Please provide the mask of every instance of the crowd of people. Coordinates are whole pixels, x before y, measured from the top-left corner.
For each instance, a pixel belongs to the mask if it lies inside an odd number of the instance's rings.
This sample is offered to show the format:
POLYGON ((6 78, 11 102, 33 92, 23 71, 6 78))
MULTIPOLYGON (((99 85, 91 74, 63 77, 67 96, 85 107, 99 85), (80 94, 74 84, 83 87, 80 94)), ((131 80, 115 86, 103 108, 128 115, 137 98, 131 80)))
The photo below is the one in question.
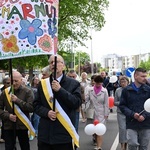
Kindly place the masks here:
MULTIPOLYGON (((26 78, 23 77, 21 73, 13 70, 12 77, 7 77, 3 79, 3 86, 0 93, 0 119, 2 120, 1 135, 0 142, 5 142, 5 150, 14 150, 16 146, 16 136, 18 139, 21 150, 30 150, 30 142, 34 137, 38 137, 37 142, 38 150, 57 150, 64 149, 71 150, 78 149, 79 145, 79 137, 78 132, 80 115, 81 113, 81 122, 86 124, 93 123, 95 119, 107 126, 107 120, 109 117, 109 113, 113 113, 113 110, 109 108, 109 102, 108 100, 110 96, 114 96, 114 104, 117 108, 117 116, 119 136, 119 142, 121 145, 121 150, 148 150, 148 146, 150 138, 150 113, 142 110, 144 110, 144 102, 150 97, 150 84, 147 79, 147 73, 145 69, 141 68, 137 68, 134 73, 134 81, 130 81, 129 78, 122 74, 119 75, 114 83, 109 82, 110 78, 106 72, 102 71, 89 77, 86 72, 81 72, 81 79, 77 81, 77 74, 75 70, 70 70, 66 74, 65 70, 65 61, 62 56, 57 55, 57 63, 54 55, 51 55, 48 61, 49 65, 42 69, 40 78, 36 74, 32 79, 31 84, 28 84, 26 78), (91 115, 93 117, 89 117, 86 111, 91 108, 93 111, 91 115)), ((102 150, 103 142, 103 136, 93 134, 92 138, 95 150, 102 150)))

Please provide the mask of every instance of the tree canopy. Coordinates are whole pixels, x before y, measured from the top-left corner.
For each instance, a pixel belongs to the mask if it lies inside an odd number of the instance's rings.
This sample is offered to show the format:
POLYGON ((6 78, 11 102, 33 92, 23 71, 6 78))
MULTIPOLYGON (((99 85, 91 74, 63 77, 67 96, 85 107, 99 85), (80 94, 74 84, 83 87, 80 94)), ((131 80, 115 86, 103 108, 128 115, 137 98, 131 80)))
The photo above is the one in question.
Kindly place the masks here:
POLYGON ((89 30, 92 29, 98 31, 100 31, 103 26, 104 26, 105 22, 104 15, 104 11, 108 8, 109 2, 106 0, 60 0, 59 20, 58 31, 59 43, 61 49, 67 41, 73 41, 74 43, 74 45, 81 44, 79 45, 85 46, 84 41, 89 39, 90 37, 89 30))
POLYGON ((139 65, 139 67, 141 67, 147 70, 148 71, 150 71, 150 56, 148 60, 149 61, 144 61, 142 60, 139 65))

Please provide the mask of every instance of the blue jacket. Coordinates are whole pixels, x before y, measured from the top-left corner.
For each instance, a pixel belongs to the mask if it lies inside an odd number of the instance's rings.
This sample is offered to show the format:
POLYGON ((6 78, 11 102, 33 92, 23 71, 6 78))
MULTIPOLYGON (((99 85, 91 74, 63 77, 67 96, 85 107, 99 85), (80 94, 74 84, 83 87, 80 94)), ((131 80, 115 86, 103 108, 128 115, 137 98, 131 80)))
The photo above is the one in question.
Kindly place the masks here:
POLYGON ((138 120, 134 119, 134 114, 136 113, 140 113, 143 109, 144 111, 144 104, 147 99, 150 98, 150 87, 146 85, 142 85, 137 92, 133 87, 131 83, 130 85, 123 89, 120 102, 119 107, 122 112, 126 117, 126 128, 129 129, 150 129, 150 113, 149 113, 145 111, 141 114, 144 116, 145 120, 142 122, 136 121, 138 120))

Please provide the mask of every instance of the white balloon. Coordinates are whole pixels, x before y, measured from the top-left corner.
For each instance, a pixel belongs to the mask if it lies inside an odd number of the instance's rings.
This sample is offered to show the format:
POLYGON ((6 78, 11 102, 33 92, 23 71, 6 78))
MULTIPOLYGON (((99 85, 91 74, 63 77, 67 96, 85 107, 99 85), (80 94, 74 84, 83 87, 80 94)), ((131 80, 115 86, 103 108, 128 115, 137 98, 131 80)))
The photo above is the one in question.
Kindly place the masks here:
POLYGON ((148 112, 150 113, 150 98, 146 100, 144 104, 144 109, 148 112))
POLYGON ((95 128, 95 133, 100 136, 105 134, 106 130, 106 126, 102 123, 100 123, 96 125, 95 128))
POLYGON ((118 80, 117 76, 114 76, 114 75, 110 77, 109 81, 110 83, 114 83, 118 80))
POLYGON ((93 124, 88 124, 85 128, 84 130, 87 135, 93 135, 95 132, 95 125, 93 124))

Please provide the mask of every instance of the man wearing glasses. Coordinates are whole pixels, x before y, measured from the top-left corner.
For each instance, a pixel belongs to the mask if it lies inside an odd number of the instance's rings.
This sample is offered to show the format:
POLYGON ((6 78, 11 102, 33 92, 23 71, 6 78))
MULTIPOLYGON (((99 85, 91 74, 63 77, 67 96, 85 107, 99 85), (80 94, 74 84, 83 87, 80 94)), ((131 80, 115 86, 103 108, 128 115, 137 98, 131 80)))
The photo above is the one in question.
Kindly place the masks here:
POLYGON ((74 142, 77 146, 78 144, 78 135, 75 129, 76 109, 79 108, 81 101, 81 96, 80 83, 77 81, 66 76, 63 70, 64 70, 65 64, 64 65, 64 60, 61 55, 57 55, 57 62, 56 66, 54 61, 55 57, 54 55, 50 56, 48 63, 49 61, 50 70, 52 73, 49 78, 47 78, 43 80, 39 83, 39 86, 37 92, 37 97, 34 103, 35 112, 40 116, 40 120, 38 134, 38 150, 61 150, 59 149, 66 150, 73 150, 73 146, 74 142), (54 98, 52 97, 55 97, 55 103, 56 101, 55 110, 54 112, 53 107, 54 98), (56 79, 55 81, 54 77, 55 65, 56 67, 56 79))

